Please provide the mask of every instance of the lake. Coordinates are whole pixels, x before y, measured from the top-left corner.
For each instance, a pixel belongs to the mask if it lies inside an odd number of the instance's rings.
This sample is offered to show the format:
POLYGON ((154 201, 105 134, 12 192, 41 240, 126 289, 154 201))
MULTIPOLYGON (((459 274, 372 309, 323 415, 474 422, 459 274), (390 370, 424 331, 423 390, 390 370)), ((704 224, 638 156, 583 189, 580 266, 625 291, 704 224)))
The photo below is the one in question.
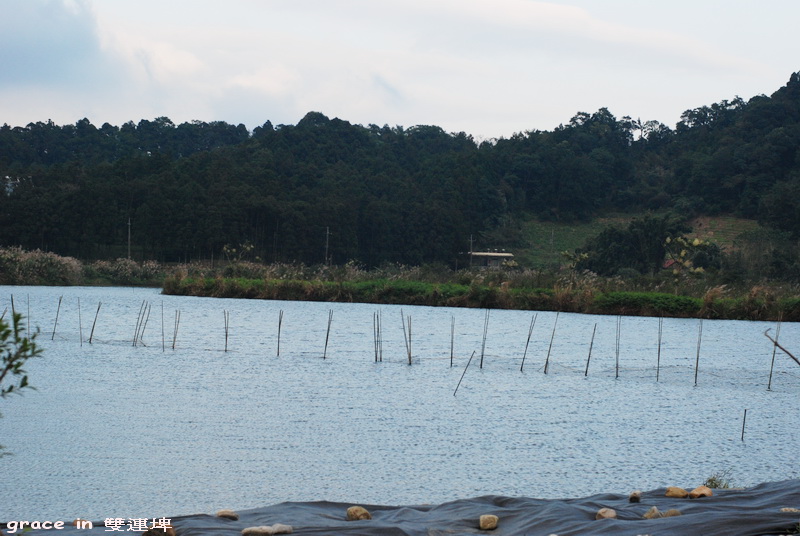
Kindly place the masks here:
MULTIPOLYGON (((39 328, 43 357, 28 363, 30 381, 38 390, 0 400, 0 443, 14 454, 0 459, 0 520, 167 516, 257 507, 285 501, 327 500, 367 504, 422 504, 489 494, 558 499, 673 485, 692 487, 725 469, 736 486, 800 477, 800 367, 779 350, 775 356, 771 390, 767 390, 774 345, 762 334, 776 323, 664 318, 659 352, 659 319, 497 310, 487 310, 306 302, 289 302, 161 296, 158 289, 63 287, 0 287, 0 312, 12 303, 39 328), (380 311, 382 362, 375 363, 375 313, 380 311), (410 324, 412 362, 409 366, 405 335, 410 324)), ((783 323, 779 342, 800 354, 800 325, 783 323)))

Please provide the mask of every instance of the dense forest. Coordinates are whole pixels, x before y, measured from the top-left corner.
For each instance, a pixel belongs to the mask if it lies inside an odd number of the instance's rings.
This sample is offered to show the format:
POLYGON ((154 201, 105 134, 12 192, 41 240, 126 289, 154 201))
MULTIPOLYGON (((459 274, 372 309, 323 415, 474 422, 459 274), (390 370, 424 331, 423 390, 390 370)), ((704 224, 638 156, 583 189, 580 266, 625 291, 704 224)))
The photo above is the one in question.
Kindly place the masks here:
POLYGON ((567 221, 586 220, 611 212, 675 214, 684 219, 697 214, 729 214, 756 219, 795 238, 800 236, 800 75, 794 73, 786 85, 770 96, 728 100, 686 111, 674 129, 658 122, 615 117, 606 109, 579 114, 552 131, 531 131, 480 143, 464 132, 448 133, 436 126, 361 126, 312 111, 295 125, 272 125, 269 121, 250 132, 241 124, 193 122, 176 125, 167 118, 97 127, 85 118, 72 126, 40 122, 21 127, 0 127, 0 245, 44 250, 85 259, 126 257, 129 231, 135 259, 168 262, 230 257, 311 263, 356 261, 364 265, 442 263, 454 266, 473 238, 477 247, 512 248, 519 245, 519 222, 528 219, 567 221))

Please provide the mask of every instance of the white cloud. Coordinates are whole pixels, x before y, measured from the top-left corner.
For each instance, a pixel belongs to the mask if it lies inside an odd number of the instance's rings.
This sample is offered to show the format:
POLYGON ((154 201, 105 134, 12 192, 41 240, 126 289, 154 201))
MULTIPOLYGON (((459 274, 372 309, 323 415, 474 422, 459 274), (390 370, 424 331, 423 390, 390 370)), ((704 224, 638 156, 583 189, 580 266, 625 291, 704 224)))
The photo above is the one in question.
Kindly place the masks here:
POLYGON ((0 86, 37 84, 68 85, 80 84, 83 78, 93 76, 91 65, 102 59, 102 50, 90 6, 86 0, 71 0, 68 4, 58 0, 5 0, 0 3, 0 66, 0 86))
POLYGON ((686 0, 676 0, 667 7, 613 0, 600 3, 587 0, 336 0, 232 0, 222 3, 205 0, 112 0, 0 0, 0 46, 4 69, 0 74, 0 121, 23 123, 49 118, 72 122, 91 109, 93 122, 121 122, 164 115, 178 122, 196 119, 241 122, 252 128, 265 122, 294 123, 312 109, 356 123, 429 124, 489 137, 530 129, 550 129, 578 112, 607 107, 618 116, 628 115, 674 123, 683 110, 738 95, 745 97, 778 89, 793 69, 778 60, 781 50, 792 59, 792 36, 748 21, 766 15, 735 3, 718 13, 686 0), (40 103, 24 97, 23 86, 52 97, 40 103), (738 14, 744 26, 732 26, 738 14), (758 39, 775 38, 765 47, 758 39))
POLYGON ((288 93, 295 87, 299 80, 299 76, 294 70, 279 62, 269 62, 268 64, 261 66, 255 71, 235 75, 228 81, 227 86, 235 88, 242 88, 270 95, 280 96, 288 93))

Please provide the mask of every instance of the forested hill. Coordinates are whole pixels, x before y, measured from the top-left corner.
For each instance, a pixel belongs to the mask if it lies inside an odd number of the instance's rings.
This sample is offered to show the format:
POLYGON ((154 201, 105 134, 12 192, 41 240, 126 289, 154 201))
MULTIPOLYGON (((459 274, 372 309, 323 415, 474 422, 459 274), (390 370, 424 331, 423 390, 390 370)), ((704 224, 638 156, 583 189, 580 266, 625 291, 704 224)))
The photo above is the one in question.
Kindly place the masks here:
POLYGON ((800 237, 800 73, 793 74, 786 86, 769 96, 729 100, 686 111, 674 129, 657 122, 615 118, 605 107, 594 113, 580 113, 554 131, 534 131, 478 144, 467 133, 450 134, 435 126, 360 126, 311 111, 296 125, 263 125, 250 132, 242 125, 196 122, 174 125, 168 118, 97 127, 85 119, 62 127, 50 122, 0 128, 0 177, 5 178, 0 200, 0 245, 42 249, 86 259, 126 255, 129 226, 135 257, 169 261, 220 258, 226 245, 253 244, 250 254, 266 261, 323 262, 326 252, 335 264, 355 260, 365 264, 442 262, 453 263, 475 237, 477 246, 512 248, 519 245, 518 221, 532 217, 559 221, 586 220, 609 211, 635 212, 670 209, 683 216, 724 213, 756 218, 800 237))

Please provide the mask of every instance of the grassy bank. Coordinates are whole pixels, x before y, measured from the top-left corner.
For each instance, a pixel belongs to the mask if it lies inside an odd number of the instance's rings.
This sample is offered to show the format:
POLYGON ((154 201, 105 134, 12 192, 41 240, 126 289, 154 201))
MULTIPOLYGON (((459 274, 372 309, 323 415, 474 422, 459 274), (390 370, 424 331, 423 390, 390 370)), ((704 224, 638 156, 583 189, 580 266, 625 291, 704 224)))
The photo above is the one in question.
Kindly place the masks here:
POLYGON ((266 264, 243 261, 211 264, 197 263, 167 266, 152 261, 138 262, 128 259, 87 263, 41 251, 25 251, 18 248, 0 248, 0 285, 106 285, 163 287, 164 294, 282 300, 303 300, 531 310, 546 310, 587 313, 734 319, 800 321, 800 288, 768 282, 726 287, 707 275, 700 277, 676 276, 664 273, 653 276, 603 278, 588 272, 579 273, 573 270, 543 270, 512 268, 493 270, 468 269, 456 271, 437 265, 407 267, 394 265, 367 270, 354 263, 339 266, 287 264, 266 264))
POLYGON ((336 281, 281 279, 250 279, 242 277, 192 277, 179 274, 166 278, 163 290, 165 294, 216 297, 282 300, 297 300, 462 307, 557 311, 585 313, 725 319, 799 321, 800 317, 800 297, 777 298, 772 294, 762 290, 751 291, 745 295, 725 296, 723 290, 718 287, 708 290, 702 297, 696 297, 658 292, 622 291, 608 291, 578 286, 557 286, 550 288, 512 287, 508 281, 497 285, 472 282, 468 284, 379 279, 356 281, 336 281))
POLYGON ((22 285, 69 286, 80 285, 103 286, 141 286, 160 287, 165 277, 165 267, 154 261, 138 262, 123 258, 110 261, 98 261, 86 263, 72 257, 65 257, 39 250, 27 251, 17 247, 0 248, 0 285, 22 285))

